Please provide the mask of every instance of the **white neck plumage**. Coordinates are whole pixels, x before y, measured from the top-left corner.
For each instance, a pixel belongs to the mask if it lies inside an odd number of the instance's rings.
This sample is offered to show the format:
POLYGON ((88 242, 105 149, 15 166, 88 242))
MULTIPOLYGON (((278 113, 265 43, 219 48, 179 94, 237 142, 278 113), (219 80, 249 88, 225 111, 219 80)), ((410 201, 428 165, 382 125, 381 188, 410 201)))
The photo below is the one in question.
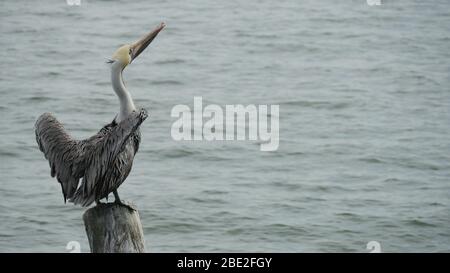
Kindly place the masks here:
POLYGON ((127 118, 128 115, 132 113, 136 109, 130 93, 127 90, 124 84, 123 80, 122 73, 124 66, 120 61, 115 61, 112 65, 111 72, 111 76, 112 84, 113 88, 119 99, 120 103, 120 109, 119 113, 115 119, 115 121, 119 123, 121 121, 127 118))

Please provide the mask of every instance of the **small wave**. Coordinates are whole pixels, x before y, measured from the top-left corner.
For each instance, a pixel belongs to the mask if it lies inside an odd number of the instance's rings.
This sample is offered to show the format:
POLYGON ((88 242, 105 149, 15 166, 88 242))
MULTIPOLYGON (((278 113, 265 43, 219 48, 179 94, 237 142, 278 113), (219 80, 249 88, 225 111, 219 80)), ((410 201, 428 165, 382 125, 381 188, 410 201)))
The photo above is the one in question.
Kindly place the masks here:
POLYGON ((317 185, 319 186, 314 186, 311 188, 313 191, 324 192, 331 192, 338 191, 345 192, 349 192, 353 191, 352 189, 343 187, 341 186, 322 185, 321 185, 317 185))
POLYGON ((307 233, 306 229, 303 228, 299 226, 290 225, 278 223, 274 224, 267 225, 264 229, 267 230, 272 234, 276 234, 286 236, 302 236, 306 233, 307 233))
POLYGON ((34 96, 30 97, 24 99, 30 102, 44 102, 52 100, 55 100, 55 98, 53 98, 45 96, 34 96))
POLYGON ((307 209, 303 207, 298 205, 294 205, 278 203, 276 203, 272 204, 273 207, 279 209, 283 211, 287 211, 295 213, 299 213, 306 210, 307 209))
POLYGON ((27 28, 23 27, 25 28, 19 28, 13 29, 7 32, 7 33, 12 34, 23 34, 34 33, 38 32, 38 30, 33 28, 27 28))
POLYGON ((436 225, 422 221, 417 219, 412 219, 414 220, 409 220, 405 221, 405 223, 412 226, 425 227, 436 227, 436 225))
POLYGON ((18 217, 18 219, 20 222, 24 222, 32 224, 36 224, 40 226, 50 224, 50 222, 45 220, 39 219, 34 219, 24 216, 20 216, 22 217, 18 217))
POLYGON ((370 163, 374 163, 376 164, 383 163, 385 162, 377 158, 371 157, 367 157, 369 158, 362 158, 358 160, 363 162, 370 163))
POLYGON ((56 76, 61 75, 61 73, 54 71, 50 71, 45 74, 48 76, 56 76))
POLYGON ((402 180, 395 178, 390 178, 386 179, 382 182, 391 183, 397 183, 402 181, 402 180))
POLYGON ((296 156, 305 155, 305 153, 298 151, 294 151, 290 152, 286 152, 286 155, 289 156, 296 156))
POLYGON ((185 61, 181 59, 167 59, 163 60, 160 60, 155 62, 155 64, 159 65, 172 64, 178 64, 185 63, 185 61))
POLYGON ((249 230, 242 228, 235 228, 233 229, 227 230, 226 233, 230 235, 238 235, 245 234, 249 232, 249 230))
POLYGON ((363 232, 361 232, 356 230, 344 229, 340 229, 336 231, 337 233, 342 234, 359 234, 363 232))
POLYGON ((445 207, 445 205, 441 203, 435 202, 430 202, 432 203, 428 203, 427 205, 435 207, 433 206, 444 207, 445 207))
POLYGON ((297 190, 301 188, 301 186, 300 184, 296 184, 284 182, 274 182, 270 185, 272 185, 276 187, 283 188, 289 191, 293 191, 297 190))
POLYGON ((174 80, 152 80, 151 83, 153 85, 182 85, 184 84, 180 81, 174 80))
POLYGON ((226 204, 227 202, 221 199, 213 198, 203 198, 193 197, 191 198, 187 198, 187 200, 195 203, 199 203, 216 204, 226 204))
POLYGON ((319 197, 313 197, 309 196, 311 197, 305 197, 304 200, 306 202, 326 202, 327 200, 327 199, 319 197))
POLYGON ((249 32, 245 32, 237 30, 235 36, 241 38, 251 38, 263 40, 276 40, 280 37, 276 34, 256 34, 249 32))
POLYGON ((336 213, 336 216, 345 218, 349 220, 359 220, 361 219, 360 215, 354 214, 356 213, 347 212, 343 212, 341 213, 336 213))
POLYGON ((425 170, 429 170, 436 171, 441 169, 440 167, 433 164, 412 161, 412 160, 407 161, 401 160, 398 161, 398 165, 408 168, 414 169, 425 170))
POLYGON ((335 109, 343 109, 349 107, 351 104, 348 102, 337 102, 317 101, 310 101, 296 100, 298 101, 279 102, 278 104, 282 105, 291 106, 300 106, 304 108, 328 109, 332 110, 335 109))
POLYGON ((102 81, 104 82, 95 82, 94 85, 99 86, 107 86, 111 85, 111 83, 106 81, 102 81))
POLYGON ((342 212, 340 213, 336 213, 336 215, 341 216, 355 216, 357 215, 349 212, 342 212))
POLYGON ((214 195, 221 195, 226 194, 229 192, 218 190, 206 190, 202 191, 203 194, 214 195))
POLYGON ((191 151, 186 149, 179 148, 177 149, 165 150, 157 151, 164 157, 169 158, 173 158, 188 157, 194 155, 195 153, 191 151))
POLYGON ((203 227, 202 226, 197 224, 192 223, 180 222, 172 222, 170 221, 165 223, 157 225, 154 225, 150 227, 145 227, 144 229, 144 233, 150 234, 161 233, 165 233, 170 234, 176 232, 182 233, 185 232, 192 232, 192 230, 199 230, 203 227))
POLYGON ((0 150, 0 156, 5 157, 19 157, 20 155, 21 154, 12 151, 8 151, 0 150))
POLYGON ((231 159, 218 155, 214 155, 208 154, 208 156, 201 158, 204 160, 209 161, 207 162, 216 161, 226 161, 231 159))

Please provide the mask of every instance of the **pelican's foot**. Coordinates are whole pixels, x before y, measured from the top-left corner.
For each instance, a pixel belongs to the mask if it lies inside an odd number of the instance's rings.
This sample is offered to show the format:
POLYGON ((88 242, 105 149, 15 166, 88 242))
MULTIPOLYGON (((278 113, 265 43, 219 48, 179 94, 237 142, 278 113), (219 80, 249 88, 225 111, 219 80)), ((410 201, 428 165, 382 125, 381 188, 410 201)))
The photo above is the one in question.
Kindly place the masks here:
POLYGON ((127 208, 131 211, 134 212, 132 211, 137 211, 137 209, 132 203, 121 201, 116 200, 114 203, 114 204, 126 207, 127 208))

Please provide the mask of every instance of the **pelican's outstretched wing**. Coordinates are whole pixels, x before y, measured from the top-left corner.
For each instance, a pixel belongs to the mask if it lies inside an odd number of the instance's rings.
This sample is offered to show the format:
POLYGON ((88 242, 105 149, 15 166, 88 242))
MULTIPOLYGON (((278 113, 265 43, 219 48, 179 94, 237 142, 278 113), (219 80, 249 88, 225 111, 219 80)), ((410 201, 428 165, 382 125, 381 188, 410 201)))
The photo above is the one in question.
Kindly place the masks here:
POLYGON ((114 126, 108 125, 103 128, 95 135, 88 139, 79 141, 74 139, 68 135, 61 123, 57 121, 55 117, 49 113, 45 113, 39 117, 35 125, 36 139, 40 149, 48 160, 51 168, 51 173, 52 177, 56 176, 62 187, 64 198, 77 204, 88 205, 94 201, 93 189, 98 182, 102 180, 117 155, 123 148, 124 144, 146 118, 148 114, 144 108, 139 111, 135 111, 126 119, 114 126), (78 181, 83 176, 82 183, 78 189, 78 181))
POLYGON ((71 198, 75 192, 77 188, 79 180, 83 174, 85 164, 84 159, 84 152, 81 146, 81 142, 72 138, 66 131, 61 123, 50 113, 45 113, 40 116, 36 122, 35 127, 36 140, 39 146, 39 148, 44 154, 49 163, 51 170, 51 176, 56 177, 62 188, 64 199, 71 198))

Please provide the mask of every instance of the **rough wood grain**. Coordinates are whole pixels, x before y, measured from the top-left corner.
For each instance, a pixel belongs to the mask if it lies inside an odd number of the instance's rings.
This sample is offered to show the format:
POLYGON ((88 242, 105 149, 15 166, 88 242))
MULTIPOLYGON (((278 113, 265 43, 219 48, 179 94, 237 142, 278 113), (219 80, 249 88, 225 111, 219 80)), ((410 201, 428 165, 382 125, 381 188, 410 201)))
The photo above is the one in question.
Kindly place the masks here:
MULTIPOLYGON (((143 231, 138 212, 136 209, 133 210, 126 206, 112 203, 101 204, 89 209, 84 213, 83 218, 87 235, 92 253, 141 253, 145 252, 143 231)), ((129 206, 134 207, 130 204, 129 206)))

